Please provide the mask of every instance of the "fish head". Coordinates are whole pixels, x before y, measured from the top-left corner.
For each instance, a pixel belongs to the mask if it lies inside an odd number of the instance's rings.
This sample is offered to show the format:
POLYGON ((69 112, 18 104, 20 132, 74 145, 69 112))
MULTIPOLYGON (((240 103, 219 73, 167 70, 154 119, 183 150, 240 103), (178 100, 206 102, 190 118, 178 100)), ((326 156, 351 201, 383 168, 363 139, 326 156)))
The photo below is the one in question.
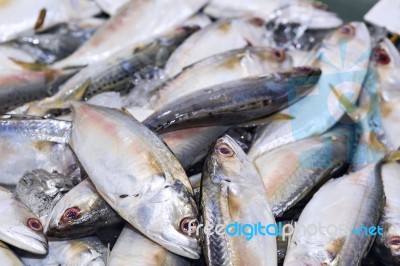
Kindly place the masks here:
POLYGON ((44 227, 44 231, 47 236, 54 237, 74 237, 87 235, 96 230, 100 221, 104 221, 102 216, 107 214, 103 212, 104 208, 102 205, 107 204, 99 195, 89 180, 85 180, 78 185, 61 198, 54 207, 50 214, 44 227))
POLYGON ((145 204, 138 204, 131 216, 134 221, 133 226, 154 241, 172 252, 189 258, 198 259, 201 251, 199 240, 199 232, 197 231, 198 223, 198 210, 192 192, 179 180, 170 178, 168 173, 164 175, 155 177, 151 182, 153 192, 141 195, 134 195, 139 200, 145 202, 145 204))
POLYGON ((293 64, 292 56, 285 51, 280 49, 269 49, 254 47, 249 47, 243 55, 240 61, 241 65, 249 66, 249 71, 251 71, 250 67, 254 65, 253 61, 260 60, 259 64, 265 72, 263 73, 272 73, 291 68, 293 64))
POLYGON ((237 173, 244 172, 248 159, 245 153, 236 141, 228 135, 225 135, 217 140, 210 157, 214 169, 215 177, 225 176, 229 176, 229 177, 237 175, 237 173))
POLYGON ((356 74, 358 70, 365 70, 370 58, 371 50, 371 39, 370 34, 365 24, 361 22, 352 22, 341 27, 334 31, 331 36, 324 41, 318 53, 317 58, 313 65, 322 69, 323 69, 324 74, 348 72, 356 74))
POLYGON ((373 58, 374 65, 377 72, 377 78, 379 82, 379 90, 384 101, 389 101, 400 97, 400 53, 391 41, 386 38, 379 43, 374 51, 373 58))
MULTIPOLYGON (((400 222, 394 212, 395 215, 391 217, 386 217, 382 219, 379 225, 382 229, 383 235, 378 234, 376 238, 375 244, 374 248, 376 253, 382 261, 387 263, 389 265, 396 265, 400 263, 400 222)), ((390 213, 386 213, 386 215, 390 216, 390 213)))
MULTIPOLYGON (((1 220, 0 233, 1 239, 5 242, 11 245, 36 254, 46 254, 48 245, 47 244, 47 240, 43 233, 43 227, 38 217, 36 216, 27 208, 16 200, 12 200, 10 201, 2 201, 9 205, 5 208, 9 210, 1 220)), ((7 192, 9 197, 13 197, 11 193, 7 192)))

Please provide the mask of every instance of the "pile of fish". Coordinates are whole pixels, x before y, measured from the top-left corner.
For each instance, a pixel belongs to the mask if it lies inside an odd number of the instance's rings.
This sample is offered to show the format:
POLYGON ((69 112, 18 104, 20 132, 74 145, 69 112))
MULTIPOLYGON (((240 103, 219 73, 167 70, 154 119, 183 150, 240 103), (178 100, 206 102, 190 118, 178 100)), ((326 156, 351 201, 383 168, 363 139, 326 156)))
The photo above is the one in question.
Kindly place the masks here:
POLYGON ((0 265, 211 265, 343 265, 400 265, 400 166, 397 162, 400 158, 400 54, 384 30, 358 22, 345 23, 324 5, 303 0, 45 0, 0 0, 0 265))

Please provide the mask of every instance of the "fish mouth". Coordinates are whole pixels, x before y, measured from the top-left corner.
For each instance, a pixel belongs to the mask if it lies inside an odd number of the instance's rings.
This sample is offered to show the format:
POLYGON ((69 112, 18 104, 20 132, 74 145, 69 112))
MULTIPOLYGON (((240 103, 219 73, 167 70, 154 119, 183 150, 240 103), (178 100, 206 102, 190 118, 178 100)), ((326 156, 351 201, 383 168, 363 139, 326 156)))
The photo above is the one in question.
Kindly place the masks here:
POLYGON ((6 242, 11 245, 21 249, 32 253, 37 254, 43 255, 47 253, 48 245, 46 240, 38 237, 34 237, 30 235, 19 233, 18 234, 18 238, 15 239, 26 239, 21 241, 10 239, 8 239, 8 241, 4 240, 4 242, 6 242))

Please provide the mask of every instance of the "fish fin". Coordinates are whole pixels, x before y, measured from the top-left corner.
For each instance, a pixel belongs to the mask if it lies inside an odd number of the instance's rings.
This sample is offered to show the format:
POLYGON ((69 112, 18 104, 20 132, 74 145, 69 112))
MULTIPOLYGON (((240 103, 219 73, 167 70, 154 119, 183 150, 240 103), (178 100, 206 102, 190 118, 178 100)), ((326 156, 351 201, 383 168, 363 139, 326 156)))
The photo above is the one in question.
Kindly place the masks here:
POLYGON ((10 60, 19 66, 26 70, 35 71, 44 71, 49 69, 47 65, 40 63, 34 63, 21 61, 13 58, 9 58, 10 60))
POLYGON ((74 100, 80 100, 82 99, 84 94, 91 84, 91 79, 89 78, 84 82, 83 82, 79 88, 74 92, 71 95, 71 99, 74 100))
POLYGON ((49 103, 45 105, 47 109, 48 110, 54 109, 52 110, 64 109, 68 108, 68 102, 71 101, 75 101, 73 100, 79 101, 82 99, 84 94, 91 83, 91 79, 89 78, 84 82, 82 83, 78 89, 77 89, 69 96, 68 100, 62 99, 58 99, 49 103))
POLYGON ((343 106, 345 110, 347 115, 355 122, 359 122, 361 118, 361 112, 355 104, 350 101, 347 97, 342 94, 331 84, 329 84, 330 87, 333 92, 342 106, 343 106))
POLYGON ((390 151, 383 145, 381 141, 379 141, 378 137, 374 132, 370 132, 369 135, 367 143, 369 146, 377 150, 385 153, 389 153, 390 151))
POLYGON ((333 240, 326 248, 327 254, 329 258, 330 262, 334 262, 337 259, 338 255, 343 248, 346 240, 346 237, 344 236, 333 240))
POLYGON ((120 112, 131 117, 135 117, 128 111, 129 110, 123 107, 120 109, 119 110, 120 112))
POLYGON ((35 31, 40 29, 43 25, 45 21, 46 15, 47 12, 45 8, 42 8, 39 13, 38 17, 34 26, 34 29, 35 31))
POLYGON ((258 119, 242 124, 238 125, 241 127, 252 127, 266 124, 270 122, 277 121, 277 122, 282 121, 289 121, 295 119, 293 116, 281 113, 278 113, 276 114, 258 119))
POLYGON ((133 54, 134 54, 144 51, 153 45, 153 44, 151 41, 150 43, 142 45, 140 45, 134 48, 133 50, 133 54))
POLYGON ((396 162, 400 161, 400 151, 398 150, 394 151, 392 151, 387 153, 383 159, 384 162, 396 162))

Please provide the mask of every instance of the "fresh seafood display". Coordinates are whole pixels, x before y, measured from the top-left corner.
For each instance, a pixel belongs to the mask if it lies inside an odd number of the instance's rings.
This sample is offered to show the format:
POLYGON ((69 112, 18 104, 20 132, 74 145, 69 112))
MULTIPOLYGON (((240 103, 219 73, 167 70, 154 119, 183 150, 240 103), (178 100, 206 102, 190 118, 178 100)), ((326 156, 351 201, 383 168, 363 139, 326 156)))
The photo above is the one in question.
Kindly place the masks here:
POLYGON ((42 0, 34 1, 0 0, 0 265, 55 266, 245 266, 399 266, 400 259, 400 53, 397 45, 400 39, 395 30, 338 15, 325 4, 309 0, 42 0))

